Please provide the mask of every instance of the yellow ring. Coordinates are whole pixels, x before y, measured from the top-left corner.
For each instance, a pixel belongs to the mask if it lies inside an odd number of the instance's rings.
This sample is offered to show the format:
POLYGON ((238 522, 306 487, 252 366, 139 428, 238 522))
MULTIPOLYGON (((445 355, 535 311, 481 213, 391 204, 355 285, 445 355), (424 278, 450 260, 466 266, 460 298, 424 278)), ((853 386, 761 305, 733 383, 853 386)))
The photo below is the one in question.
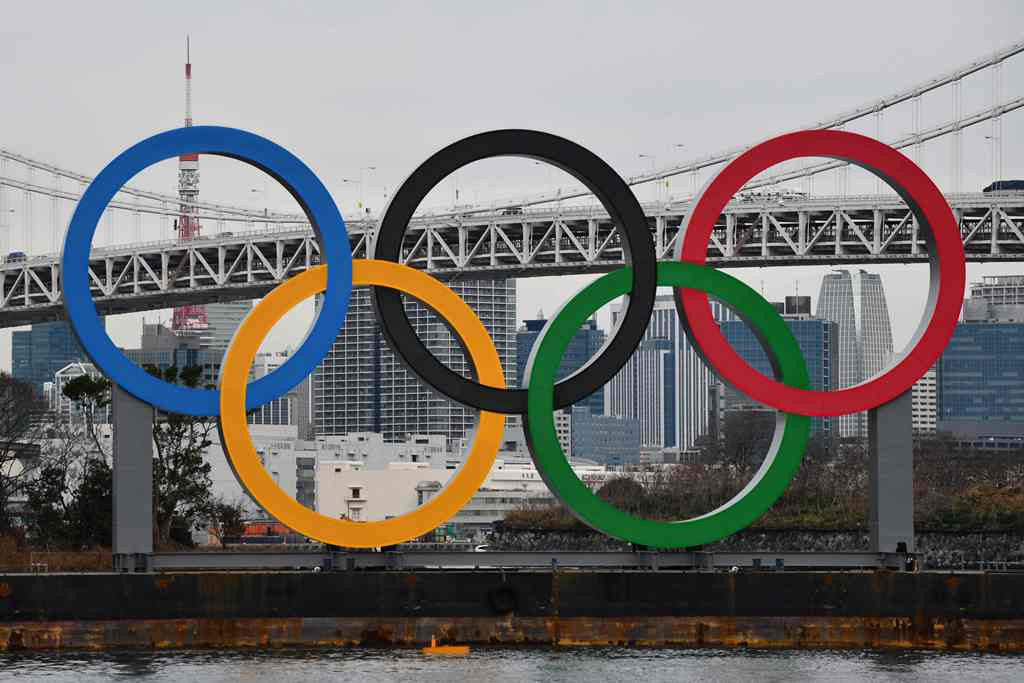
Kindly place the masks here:
MULTIPOLYGON (((244 320, 226 353, 221 371, 219 424, 223 446, 236 476, 252 498, 279 522, 304 535, 328 544, 349 547, 370 548, 396 544, 421 536, 450 519, 472 498, 489 474, 503 436, 505 415, 481 411, 475 440, 464 464, 441 492, 410 513, 386 520, 362 522, 330 518, 300 504, 277 485, 262 465, 249 434, 245 411, 248 376, 258 350, 268 331, 297 303, 326 289, 327 266, 318 266, 288 279, 269 293, 244 320)), ((390 261, 354 260, 353 265, 353 284, 391 287, 413 296, 428 305, 449 323, 462 341, 482 383, 495 388, 505 388, 504 376, 498 353, 488 332, 472 309, 454 292, 436 279, 420 271, 390 261)))

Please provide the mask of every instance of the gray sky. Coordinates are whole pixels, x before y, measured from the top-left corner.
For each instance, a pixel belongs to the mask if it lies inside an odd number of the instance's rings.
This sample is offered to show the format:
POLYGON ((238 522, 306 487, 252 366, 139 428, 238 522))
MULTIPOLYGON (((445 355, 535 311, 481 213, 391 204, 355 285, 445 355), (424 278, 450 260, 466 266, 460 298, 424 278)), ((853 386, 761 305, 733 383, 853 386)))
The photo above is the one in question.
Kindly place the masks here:
MULTIPOLYGON (((346 213, 353 211, 360 167, 377 167, 364 175, 363 199, 378 211, 385 193, 433 151, 467 134, 500 127, 536 128, 569 137, 601 155, 625 177, 650 168, 640 153, 655 155, 659 166, 742 144, 805 125, 949 70, 1021 38, 1024 6, 1017 2, 702 3, 699 10, 682 3, 398 3, 374 7, 369 3, 199 3, 18 3, 5 7, 0 25, 0 146, 91 175, 141 137, 180 125, 183 114, 182 66, 185 34, 192 34, 195 121, 242 127, 270 137, 301 157, 318 173, 346 213)), ((545 190, 566 177, 524 160, 479 163, 458 174, 461 201, 480 201, 545 190)), ((237 162, 203 157, 202 199, 294 210, 284 193, 237 162)), ((920 316, 927 284, 925 267, 882 268, 898 346, 909 337, 920 316)), ((795 291, 816 294, 823 268, 731 271, 773 298, 795 291)), ((553 309, 586 279, 520 280, 520 316, 553 309)), ((991 181, 987 124, 965 134, 964 188, 976 190, 991 181)), ((1004 119, 1004 177, 1024 177, 1019 110, 1004 119)), ((949 187, 949 142, 942 139, 924 148, 923 166, 942 187, 949 187)), ((274 332, 267 344, 278 348, 301 338, 312 308, 304 306, 274 332)), ((166 162, 142 174, 134 184, 168 193, 175 188, 175 162, 166 162)), ((965 113, 990 105, 990 79, 984 77, 965 84, 965 113)), ((924 127, 950 118, 949 92, 923 100, 924 127)), ((1024 58, 1005 65, 1003 97, 1024 94, 1024 58)), ((110 322, 111 334, 122 344, 138 343, 139 317, 126 317, 110 322)), ((887 116, 883 140, 911 131, 909 107, 887 116)), ((971 267, 968 276, 1024 271, 1020 265, 971 267)), ((451 203, 456 181, 446 181, 427 203, 451 203)), ((47 232, 35 227, 28 248, 37 253, 49 250, 47 232)), ((10 368, 9 331, 0 333, 0 367, 10 368)), ((873 180, 853 174, 850 191, 873 191, 873 180)), ((3 244, 26 246, 17 228, 3 244)), ((817 190, 831 193, 832 178, 823 176, 817 190)), ((653 188, 639 188, 640 199, 649 199, 653 188)), ((167 238, 151 230, 144 239, 167 238)))

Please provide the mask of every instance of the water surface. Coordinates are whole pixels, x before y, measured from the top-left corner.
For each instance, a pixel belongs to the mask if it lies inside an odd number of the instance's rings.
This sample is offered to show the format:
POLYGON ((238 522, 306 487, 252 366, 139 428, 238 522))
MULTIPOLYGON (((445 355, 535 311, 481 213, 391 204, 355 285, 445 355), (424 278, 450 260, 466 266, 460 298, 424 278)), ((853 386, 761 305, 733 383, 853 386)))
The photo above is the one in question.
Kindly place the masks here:
POLYGON ((486 648, 473 651, 468 657, 428 657, 415 650, 379 650, 353 649, 333 650, 211 651, 0 654, 0 681, 78 683, 117 679, 198 683, 210 681, 282 682, 349 681, 456 681, 466 683, 497 681, 586 681, 590 683, 684 681, 787 681, 952 681, 960 683, 971 681, 1024 681, 1024 655, 938 653, 934 652, 693 650, 601 648, 569 649, 540 648, 520 649, 486 648))

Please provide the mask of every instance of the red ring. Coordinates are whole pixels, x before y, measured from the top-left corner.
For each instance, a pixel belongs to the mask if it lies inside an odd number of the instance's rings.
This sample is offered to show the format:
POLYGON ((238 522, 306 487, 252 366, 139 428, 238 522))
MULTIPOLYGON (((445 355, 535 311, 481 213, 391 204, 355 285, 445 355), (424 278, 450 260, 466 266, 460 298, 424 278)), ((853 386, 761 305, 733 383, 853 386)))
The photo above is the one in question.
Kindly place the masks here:
POLYGON ((966 281, 966 263, 958 225, 943 195, 923 170, 898 151, 876 140, 849 132, 830 130, 812 130, 781 135, 754 146, 726 165, 701 193, 681 229, 684 239, 677 253, 678 259, 704 265, 707 257, 707 245, 716 222, 730 200, 748 180, 777 163, 800 157, 819 156, 840 159, 861 166, 882 178, 907 202, 928 236, 932 278, 929 302, 931 314, 927 327, 918 327, 917 342, 892 369, 853 387, 832 391, 797 390, 767 377, 750 366, 728 343, 711 313, 707 294, 696 290, 676 288, 677 305, 694 344, 711 367, 725 380, 756 401, 786 412, 814 416, 833 416, 859 412, 882 405, 905 392, 935 363, 950 340, 959 318, 966 281))

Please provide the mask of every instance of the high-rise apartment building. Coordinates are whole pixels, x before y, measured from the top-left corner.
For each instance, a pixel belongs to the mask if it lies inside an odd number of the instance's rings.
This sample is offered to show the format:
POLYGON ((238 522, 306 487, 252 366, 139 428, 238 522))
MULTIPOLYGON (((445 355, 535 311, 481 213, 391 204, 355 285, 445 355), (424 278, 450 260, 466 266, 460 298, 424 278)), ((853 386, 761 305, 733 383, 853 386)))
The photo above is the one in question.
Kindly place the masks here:
POLYGON ((936 367, 932 366, 912 387, 912 421, 913 431, 918 434, 935 433, 937 425, 937 398, 936 367))
MULTIPOLYGON (((601 348, 607 339, 604 331, 599 329, 595 319, 590 319, 577 331, 563 355, 556 379, 560 380, 570 375, 589 361, 601 348)), ((525 388, 524 377, 531 350, 547 322, 540 313, 536 319, 525 320, 516 334, 516 386, 525 388)), ((604 415, 604 387, 576 403, 575 406, 587 408, 592 415, 604 415)))
MULTIPOLYGON (((387 441, 401 441, 411 434, 442 434, 451 439, 461 439, 475 424, 478 411, 453 402, 426 385, 405 368, 384 339, 370 301, 368 288, 353 289, 345 325, 328 354, 315 371, 313 378, 314 425, 317 436, 342 435, 352 432, 382 432, 387 441)), ((495 343, 509 386, 516 386, 515 280, 457 280, 448 284, 479 316, 495 343)), ((471 375, 469 361, 444 322, 420 302, 406 298, 406 310, 420 338, 435 356, 453 370, 467 377, 471 375)))
MULTIPOLYGON (((311 377, 306 377, 299 385, 293 388, 286 394, 258 407, 247 415, 249 424, 270 425, 294 425, 297 429, 297 438, 308 440, 315 438, 310 418, 311 408, 311 377)), ((250 375, 251 379, 259 379, 274 371, 286 362, 289 356, 286 352, 259 353, 254 362, 250 375)))
POLYGON ((44 383, 52 382, 56 373, 71 363, 87 361, 86 356, 77 341, 69 323, 65 321, 32 324, 29 330, 16 331, 12 332, 12 376, 33 385, 38 391, 42 392, 44 383))
MULTIPOLYGON (((681 327, 671 294, 658 297, 644 338, 626 365, 608 384, 605 393, 605 415, 634 419, 639 422, 641 446, 651 448, 691 449, 708 430, 712 385, 718 381, 693 348, 681 327)), ((718 302, 711 301, 712 309, 717 321, 733 319, 734 315, 718 302)), ((625 311, 619 306, 612 306, 613 327, 625 311)))
MULTIPOLYGON (((860 270, 854 271, 842 270, 829 273, 824 277, 818 301, 817 317, 837 323, 839 338, 838 388, 846 388, 860 383, 878 374, 890 361, 893 351, 891 326, 884 289, 879 275, 860 270)), ((867 413, 856 413, 838 417, 838 435, 844 437, 867 437, 867 413)))

